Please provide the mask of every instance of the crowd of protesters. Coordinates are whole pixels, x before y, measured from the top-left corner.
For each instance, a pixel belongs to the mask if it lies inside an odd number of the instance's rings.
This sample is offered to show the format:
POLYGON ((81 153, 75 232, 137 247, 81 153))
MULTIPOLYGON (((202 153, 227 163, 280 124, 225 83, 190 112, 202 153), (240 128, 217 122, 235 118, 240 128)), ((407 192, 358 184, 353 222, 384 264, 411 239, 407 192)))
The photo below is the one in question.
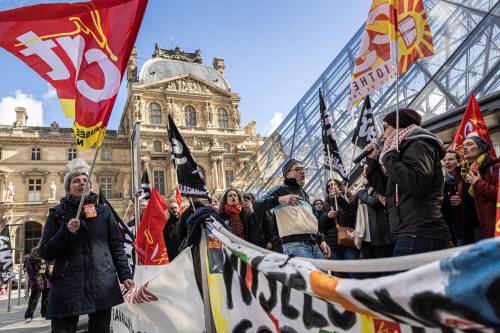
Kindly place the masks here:
MULTIPOLYGON (((190 243, 189 238, 196 234, 191 220, 212 216, 221 222, 234 235, 257 246, 291 256, 319 259, 346 260, 380 258, 420 253, 473 243, 477 240, 494 236, 496 207, 500 161, 490 155, 492 147, 477 134, 471 133, 464 142, 461 151, 446 150, 440 138, 420 127, 422 118, 415 110, 403 109, 399 111, 399 125, 394 111, 384 117, 383 148, 371 143, 366 147, 367 155, 362 186, 358 188, 346 188, 344 183, 337 179, 329 179, 324 186, 325 197, 312 200, 304 189, 306 182, 306 173, 300 160, 288 159, 282 167, 283 183, 258 199, 251 193, 243 193, 233 188, 227 189, 219 199, 213 198, 205 205, 198 199, 185 206, 174 200, 170 201, 166 210, 167 220, 163 234, 170 262, 190 243)), ((91 191, 91 184, 84 191, 88 176, 87 167, 75 165, 64 177, 66 194, 61 203, 50 210, 41 241, 31 254, 27 264, 32 292, 25 318, 31 320, 40 295, 42 296, 42 316, 52 319, 52 332, 75 332, 80 314, 89 314, 89 330, 95 332, 109 332, 111 307, 123 301, 118 280, 128 289, 134 287, 120 233, 109 208, 97 203, 97 195, 91 191), (78 204, 85 191, 84 211, 75 219, 78 204)), ((147 201, 140 200, 141 213, 147 206, 147 201)), ((358 274, 343 274, 348 277, 364 277, 358 274)))
MULTIPOLYGON (((243 193, 233 188, 226 190, 220 199, 220 205, 215 198, 209 205, 233 234, 260 247, 293 256, 320 259, 344 260, 380 258, 428 252, 471 243, 483 238, 493 237, 500 161, 490 157, 491 146, 474 132, 464 140, 462 151, 446 150, 441 140, 435 135, 421 127, 421 116, 412 109, 399 110, 399 137, 396 137, 396 112, 388 113, 384 119, 384 145, 380 147, 369 143, 362 187, 346 189, 344 183, 337 179, 329 179, 325 185, 325 197, 312 200, 304 189, 306 178, 304 168, 299 160, 289 159, 282 168, 283 183, 258 200, 250 193, 243 193)), ((181 244, 186 234, 188 216, 180 219, 175 207, 169 214, 171 220, 165 228, 165 240, 171 260, 178 252, 175 244, 181 244)))

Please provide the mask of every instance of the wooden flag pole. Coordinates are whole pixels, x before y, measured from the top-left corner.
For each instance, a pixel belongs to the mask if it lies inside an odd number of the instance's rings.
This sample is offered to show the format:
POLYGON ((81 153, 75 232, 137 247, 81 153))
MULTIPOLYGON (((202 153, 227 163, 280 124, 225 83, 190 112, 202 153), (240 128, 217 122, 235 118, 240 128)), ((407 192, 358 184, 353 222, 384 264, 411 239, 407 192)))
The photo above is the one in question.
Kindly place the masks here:
MULTIPOLYGON (((334 177, 332 167, 332 162, 331 158, 330 149, 329 145, 327 143, 327 153, 329 161, 329 169, 330 177, 334 182, 334 177)), ((337 212, 338 210, 338 201, 336 196, 334 196, 335 205, 336 209, 337 212)), ((329 193, 326 194, 329 195, 329 193)), ((328 192, 328 189, 327 190, 328 192)))
POLYGON ((82 208, 85 198, 87 189, 90 182, 93 171, 95 165, 99 150, 100 150, 100 146, 96 148, 96 151, 92 162, 87 181, 85 184, 84 190, 81 198, 80 201, 76 216, 76 217, 78 220, 82 209, 82 208))

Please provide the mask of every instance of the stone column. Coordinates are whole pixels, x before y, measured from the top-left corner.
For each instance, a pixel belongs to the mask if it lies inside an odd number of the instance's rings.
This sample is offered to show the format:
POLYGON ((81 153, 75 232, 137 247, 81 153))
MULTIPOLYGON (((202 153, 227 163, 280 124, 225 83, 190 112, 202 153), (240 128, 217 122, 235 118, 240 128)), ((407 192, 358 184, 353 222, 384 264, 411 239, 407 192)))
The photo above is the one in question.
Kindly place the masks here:
POLYGON ((212 166, 212 176, 214 184, 214 189, 217 190, 220 188, 219 185, 218 172, 217 167, 218 163, 217 162, 217 158, 213 157, 211 158, 212 166))
POLYGON ((218 158, 219 162, 220 173, 219 173, 221 178, 220 179, 221 186, 223 190, 225 190, 227 186, 225 179, 224 164, 224 158, 222 157, 220 157, 218 158))

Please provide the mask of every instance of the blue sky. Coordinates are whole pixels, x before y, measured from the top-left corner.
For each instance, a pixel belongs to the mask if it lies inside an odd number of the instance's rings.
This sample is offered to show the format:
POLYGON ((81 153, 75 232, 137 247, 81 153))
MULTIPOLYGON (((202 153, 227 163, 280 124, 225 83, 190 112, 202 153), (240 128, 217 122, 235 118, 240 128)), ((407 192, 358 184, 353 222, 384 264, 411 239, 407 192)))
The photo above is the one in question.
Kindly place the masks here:
MULTIPOLYGON (((233 91, 241 95, 242 125, 255 119, 259 132, 268 134, 291 109, 349 40, 366 19, 371 0, 342 1, 338 0, 275 0, 271 1, 257 0, 250 1, 220 0, 207 1, 197 0, 168 1, 164 0, 150 0, 137 41, 139 65, 151 57, 155 41, 165 48, 178 45, 185 51, 201 50, 204 63, 211 64, 213 57, 221 57, 225 59, 227 78, 233 91)), ((28 124, 48 126, 54 120, 63 126, 70 126, 71 122, 63 117, 55 95, 46 82, 22 62, 0 48, 0 68, 3 78, 0 82, 0 124, 11 124, 14 120, 14 105, 23 105, 28 108, 29 118, 28 124)), ((117 128, 126 98, 126 90, 123 83, 109 123, 108 129, 117 128)), ((0 10, 38 3, 59 1, 25 0, 0 0, 0 10)))

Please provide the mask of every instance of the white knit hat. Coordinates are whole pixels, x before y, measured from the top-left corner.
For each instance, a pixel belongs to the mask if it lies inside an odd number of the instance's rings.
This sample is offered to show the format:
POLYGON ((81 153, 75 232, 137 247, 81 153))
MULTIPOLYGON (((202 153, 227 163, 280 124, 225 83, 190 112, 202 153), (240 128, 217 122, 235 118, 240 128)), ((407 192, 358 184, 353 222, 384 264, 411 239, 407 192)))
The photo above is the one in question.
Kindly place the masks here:
POLYGON ((81 158, 75 158, 68 163, 67 162, 67 166, 69 169, 64 178, 64 187, 67 193, 69 190, 70 184, 73 178, 83 175, 87 176, 88 177, 90 169, 90 166, 81 158))

